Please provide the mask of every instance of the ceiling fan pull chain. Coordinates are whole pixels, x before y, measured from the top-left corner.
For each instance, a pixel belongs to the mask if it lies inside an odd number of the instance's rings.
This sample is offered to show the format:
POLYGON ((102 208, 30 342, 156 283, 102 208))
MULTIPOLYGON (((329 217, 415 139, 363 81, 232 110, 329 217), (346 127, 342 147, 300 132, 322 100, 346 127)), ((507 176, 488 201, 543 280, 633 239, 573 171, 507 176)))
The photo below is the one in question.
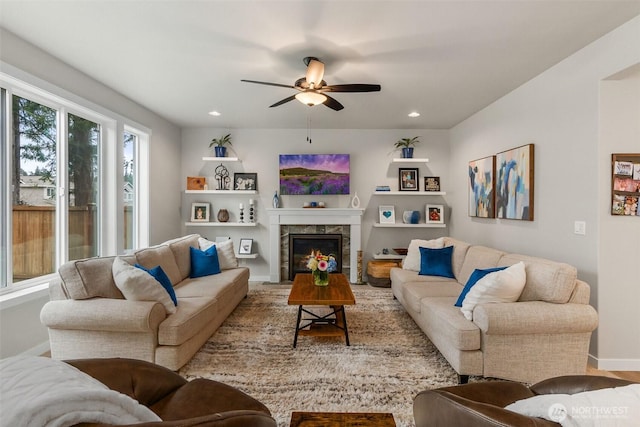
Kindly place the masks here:
POLYGON ((311 145, 312 141, 310 134, 310 125, 311 121, 310 116, 310 111, 308 111, 307 114, 307 140, 311 145))

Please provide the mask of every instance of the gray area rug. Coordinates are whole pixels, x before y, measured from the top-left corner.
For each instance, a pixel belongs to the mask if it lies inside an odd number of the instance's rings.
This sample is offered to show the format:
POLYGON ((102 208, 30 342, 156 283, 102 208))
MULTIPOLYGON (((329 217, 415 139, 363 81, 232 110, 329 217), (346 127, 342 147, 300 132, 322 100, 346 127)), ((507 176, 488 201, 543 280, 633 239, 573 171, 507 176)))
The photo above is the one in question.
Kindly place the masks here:
POLYGON ((179 373, 188 379, 203 377, 226 383, 242 390, 267 405, 280 426, 289 426, 292 411, 350 412, 392 412, 398 426, 414 426, 412 404, 415 395, 421 390, 457 384, 457 378, 454 371, 391 294, 389 289, 371 288, 367 286, 353 286, 357 305, 346 307, 351 346, 347 347, 342 337, 300 337, 296 350, 292 346, 297 307, 287 305, 289 289, 263 287, 249 291, 248 296, 195 356, 179 373))

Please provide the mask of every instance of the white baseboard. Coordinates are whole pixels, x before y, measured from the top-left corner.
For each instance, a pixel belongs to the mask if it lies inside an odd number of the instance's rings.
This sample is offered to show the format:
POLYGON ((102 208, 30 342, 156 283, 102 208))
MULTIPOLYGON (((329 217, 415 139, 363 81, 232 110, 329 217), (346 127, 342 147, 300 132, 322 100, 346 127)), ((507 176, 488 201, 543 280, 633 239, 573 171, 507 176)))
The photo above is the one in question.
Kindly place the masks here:
POLYGON ((617 371, 640 371, 640 359, 611 359, 597 358, 589 354, 589 364, 594 367, 600 370, 617 371))

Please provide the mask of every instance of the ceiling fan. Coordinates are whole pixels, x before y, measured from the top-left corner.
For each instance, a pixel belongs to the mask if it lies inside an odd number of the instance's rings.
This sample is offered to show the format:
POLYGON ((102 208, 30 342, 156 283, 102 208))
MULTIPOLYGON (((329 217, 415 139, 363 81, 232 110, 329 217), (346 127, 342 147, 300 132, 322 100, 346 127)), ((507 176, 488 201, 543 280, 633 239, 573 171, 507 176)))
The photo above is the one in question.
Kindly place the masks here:
POLYGON ((306 105, 311 106, 322 104, 336 111, 342 110, 345 107, 335 99, 327 95, 326 92, 372 92, 381 90, 381 86, 376 84, 351 84, 329 85, 323 80, 324 72, 324 65, 318 58, 312 57, 305 57, 303 61, 307 67, 306 75, 295 82, 293 86, 282 84, 250 80, 240 80, 244 82, 296 89, 297 93, 273 104, 269 107, 275 107, 296 99, 306 105))

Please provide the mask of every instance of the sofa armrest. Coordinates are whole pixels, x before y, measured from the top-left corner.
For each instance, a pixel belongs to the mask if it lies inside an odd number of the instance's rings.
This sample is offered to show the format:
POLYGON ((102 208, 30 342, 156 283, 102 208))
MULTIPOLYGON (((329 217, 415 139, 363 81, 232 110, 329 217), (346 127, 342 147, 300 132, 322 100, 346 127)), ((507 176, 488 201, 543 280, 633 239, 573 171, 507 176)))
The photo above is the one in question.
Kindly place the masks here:
MULTIPOLYGON (((130 424, 120 426, 123 427, 244 427, 248 426, 255 427, 277 427, 276 421, 269 415, 263 412, 248 410, 235 410, 203 416, 179 420, 130 424)), ((108 424, 85 423, 76 425, 75 427, 112 427, 108 424)))
POLYGON ((477 306, 473 313, 473 321, 481 330, 484 334, 507 335, 538 334, 547 333, 552 334, 592 332, 598 326, 598 318, 597 313, 591 305, 566 303, 562 304, 557 304, 539 301, 530 301, 528 302, 500 303, 485 304, 477 306))
POLYGON ((159 325, 166 317, 166 312, 162 304, 150 301, 135 301, 120 299, 96 298, 84 300, 64 300, 50 301, 45 304, 40 314, 41 322, 46 326, 53 329, 93 330, 98 331, 134 332, 157 331, 159 325))
POLYGON ((487 427, 504 426, 528 426, 532 427, 545 426, 558 426, 558 424, 538 418, 530 417, 506 410, 501 407, 486 403, 477 402, 444 390, 429 390, 420 392, 414 399, 413 408, 415 423, 416 427, 438 427, 461 426, 487 427))
POLYGON ((529 388, 536 394, 572 394, 614 387, 622 387, 636 383, 635 382, 622 379, 602 376, 586 375, 566 375, 568 376, 553 377, 534 384, 529 388))

